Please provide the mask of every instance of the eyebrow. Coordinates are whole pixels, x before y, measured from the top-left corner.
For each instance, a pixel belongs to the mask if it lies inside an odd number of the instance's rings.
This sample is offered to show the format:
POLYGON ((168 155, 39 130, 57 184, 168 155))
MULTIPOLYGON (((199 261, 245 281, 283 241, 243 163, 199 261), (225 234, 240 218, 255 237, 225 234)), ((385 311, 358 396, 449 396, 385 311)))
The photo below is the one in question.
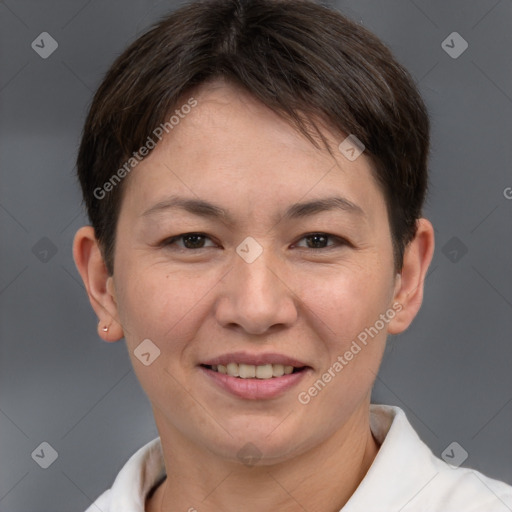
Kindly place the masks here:
MULTIPOLYGON (((180 209, 197 216, 219 220, 225 223, 231 225, 235 224, 234 217, 226 210, 212 203, 199 199, 172 196, 157 203, 142 213, 141 217, 147 217, 160 212, 175 209, 180 209)), ((286 210, 282 219, 278 216, 277 220, 289 220, 308 217, 323 212, 335 210, 341 211, 363 217, 367 216, 362 208, 348 199, 338 196, 334 196, 293 204, 286 210)))

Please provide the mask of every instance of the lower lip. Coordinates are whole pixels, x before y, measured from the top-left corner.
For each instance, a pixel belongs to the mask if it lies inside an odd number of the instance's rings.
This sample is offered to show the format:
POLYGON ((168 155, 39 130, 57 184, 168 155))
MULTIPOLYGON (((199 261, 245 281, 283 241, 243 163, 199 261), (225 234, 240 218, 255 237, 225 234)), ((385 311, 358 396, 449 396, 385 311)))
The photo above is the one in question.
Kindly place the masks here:
POLYGON ((200 365, 200 370, 223 389, 240 398, 254 400, 259 400, 275 398, 299 383, 309 371, 309 369, 305 369, 299 372, 268 379, 259 379, 255 378, 245 379, 234 377, 211 370, 200 365))

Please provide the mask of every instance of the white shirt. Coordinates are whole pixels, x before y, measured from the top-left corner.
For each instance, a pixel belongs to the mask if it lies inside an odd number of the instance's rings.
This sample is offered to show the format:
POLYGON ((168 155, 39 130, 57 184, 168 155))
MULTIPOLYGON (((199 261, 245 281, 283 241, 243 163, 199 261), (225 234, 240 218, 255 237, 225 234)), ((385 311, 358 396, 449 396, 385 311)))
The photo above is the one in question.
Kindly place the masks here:
MULTIPOLYGON (((435 456, 414 430, 402 409, 392 406, 371 404, 370 409, 370 427, 380 446, 378 453, 363 480, 340 512, 512 512, 512 487, 500 481, 487 477, 475 470, 452 466, 435 456)), ((164 459, 159 436, 141 448, 131 457, 120 471, 111 488, 104 492, 85 512, 144 512, 145 497, 165 476, 164 459)), ((447 452, 451 456, 457 457, 456 450, 447 452)))

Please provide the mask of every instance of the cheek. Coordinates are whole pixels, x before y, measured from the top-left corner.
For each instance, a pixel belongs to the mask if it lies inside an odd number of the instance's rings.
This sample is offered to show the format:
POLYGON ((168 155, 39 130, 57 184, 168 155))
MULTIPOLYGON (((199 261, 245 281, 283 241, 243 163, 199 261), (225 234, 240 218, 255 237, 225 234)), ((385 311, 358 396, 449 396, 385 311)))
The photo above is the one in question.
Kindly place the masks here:
POLYGON ((174 352, 181 350, 195 330, 197 321, 205 314, 203 310, 208 302, 209 292, 213 289, 219 278, 202 272, 169 271, 158 265, 144 266, 124 264, 117 268, 117 278, 121 285, 118 303, 119 316, 125 332, 125 337, 129 346, 134 348, 141 340, 147 338, 151 339, 166 352, 174 352))
POLYGON ((379 317, 390 309, 389 301, 392 293, 392 288, 388 277, 389 273, 375 274, 371 269, 351 268, 349 272, 340 272, 337 276, 309 288, 304 296, 306 305, 313 312, 308 316, 316 324, 311 328, 315 331, 317 343, 322 344, 317 351, 319 358, 318 370, 313 378, 303 386, 297 399, 301 406, 307 406, 312 422, 317 422, 316 418, 320 418, 315 430, 322 432, 346 421, 349 413, 355 409, 370 392, 381 362, 386 340, 386 325, 379 317))
POLYGON ((116 267, 117 279, 122 283, 118 295, 118 310, 132 364, 139 381, 146 392, 157 403, 172 394, 176 403, 184 410, 189 405, 183 400, 181 386, 182 376, 178 370, 182 365, 190 340, 194 335, 200 317, 204 313, 201 298, 205 296, 208 288, 206 280, 188 277, 183 272, 175 273, 163 272, 159 266, 143 266, 129 265, 125 264, 116 267), (147 338, 159 349, 158 357, 146 367, 136 355, 139 346, 147 338))
POLYGON ((302 296, 305 306, 314 314, 309 316, 317 319, 317 323, 323 334, 322 339, 333 348, 342 350, 345 345, 355 339, 360 332, 374 324, 381 314, 385 312, 388 307, 393 290, 392 283, 388 276, 389 272, 382 269, 380 273, 376 271, 376 267, 351 267, 332 272, 322 280, 309 280, 302 286, 302 296))

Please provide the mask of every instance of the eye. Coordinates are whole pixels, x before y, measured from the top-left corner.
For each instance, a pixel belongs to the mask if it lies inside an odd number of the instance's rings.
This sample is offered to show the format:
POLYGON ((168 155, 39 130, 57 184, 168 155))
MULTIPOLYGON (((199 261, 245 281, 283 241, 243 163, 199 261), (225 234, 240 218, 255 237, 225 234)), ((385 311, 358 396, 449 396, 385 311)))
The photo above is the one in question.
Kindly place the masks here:
POLYGON ((180 249, 189 249, 194 250, 206 248, 204 245, 205 240, 211 240, 208 236, 202 233, 185 233, 165 239, 160 245, 166 247, 173 245, 176 245, 176 241, 183 241, 183 245, 177 247, 180 249))
POLYGON ((326 233, 319 232, 317 233, 311 233, 303 236, 300 240, 308 240, 306 249, 329 249, 338 246, 348 245, 348 242, 342 238, 326 233), (329 239, 335 240, 335 243, 330 245, 326 245, 329 239))
MULTIPOLYGON (((205 246, 206 239, 212 241, 205 233, 185 233, 168 238, 161 242, 160 246, 165 247, 174 246, 181 250, 197 250, 215 246, 216 245, 212 242, 213 245, 205 246), (183 242, 182 245, 176 243, 178 242, 183 242)), ((340 237, 326 233, 320 232, 305 235, 299 240, 307 240, 305 249, 330 249, 339 246, 349 245, 348 241, 340 237), (335 243, 327 244, 328 240, 333 240, 335 243)), ((298 244, 295 244, 296 247, 305 247, 298 244)))

